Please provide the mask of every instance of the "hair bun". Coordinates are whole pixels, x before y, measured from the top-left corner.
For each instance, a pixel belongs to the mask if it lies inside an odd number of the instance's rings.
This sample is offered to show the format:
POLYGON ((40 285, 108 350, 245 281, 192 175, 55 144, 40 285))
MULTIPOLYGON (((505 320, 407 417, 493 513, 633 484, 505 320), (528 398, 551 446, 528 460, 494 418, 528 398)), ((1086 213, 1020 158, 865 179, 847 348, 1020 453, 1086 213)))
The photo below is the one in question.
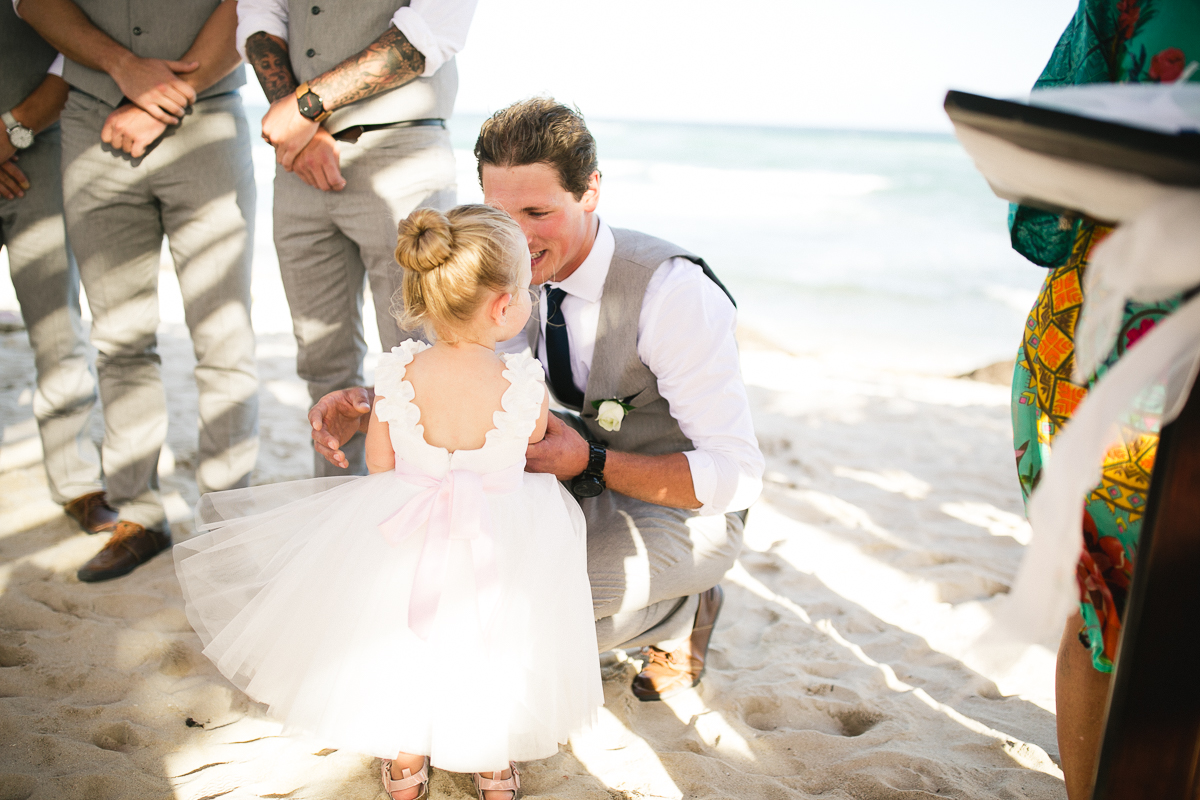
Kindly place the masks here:
POLYGON ((396 260, 403 268, 420 273, 432 271, 442 266, 451 255, 454 241, 449 220, 441 211, 429 208, 419 208, 399 224, 398 242, 395 253, 396 260))

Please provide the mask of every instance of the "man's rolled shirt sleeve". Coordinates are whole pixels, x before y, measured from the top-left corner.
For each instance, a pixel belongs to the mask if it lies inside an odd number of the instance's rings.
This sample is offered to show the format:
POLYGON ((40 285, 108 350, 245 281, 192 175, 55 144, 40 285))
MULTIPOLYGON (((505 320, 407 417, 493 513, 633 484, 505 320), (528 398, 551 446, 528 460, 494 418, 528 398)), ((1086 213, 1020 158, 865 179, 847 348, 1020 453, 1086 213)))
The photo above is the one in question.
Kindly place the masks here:
POLYGON ((392 19, 392 23, 425 58, 425 67, 422 77, 432 76, 443 65, 464 48, 478 0, 414 0, 410 5, 397 10, 392 19))
POLYGON ((248 37, 258 32, 264 32, 287 41, 289 20, 287 0, 239 0, 237 8, 238 22, 235 37, 235 49, 246 60, 245 44, 248 37))
POLYGON ((678 257, 659 268, 648 286, 639 322, 638 355, 657 377, 659 393, 668 401, 670 412, 696 449, 685 453, 692 475, 694 493, 701 504, 701 515, 715 515, 748 508, 760 495, 765 462, 757 443, 735 340, 736 310, 722 291, 694 263, 678 257))

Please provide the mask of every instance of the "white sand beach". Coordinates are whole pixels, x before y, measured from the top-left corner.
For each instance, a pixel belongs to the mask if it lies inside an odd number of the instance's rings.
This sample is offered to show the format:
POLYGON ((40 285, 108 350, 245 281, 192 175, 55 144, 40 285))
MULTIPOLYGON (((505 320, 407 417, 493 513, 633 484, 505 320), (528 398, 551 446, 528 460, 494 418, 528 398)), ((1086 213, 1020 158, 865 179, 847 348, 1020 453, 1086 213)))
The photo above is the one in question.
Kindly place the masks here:
MULTIPOLYGON (((554 758, 524 765, 525 796, 551 798, 1062 798, 1053 715, 1053 659, 1049 650, 1029 657, 1006 676, 980 674, 963 663, 963 650, 985 625, 974 602, 1005 592, 1028 537, 1012 467, 1007 386, 879 369, 870 373, 812 355, 793 354, 750 329, 742 330, 743 366, 768 467, 766 492, 750 513, 745 552, 724 582, 728 600, 716 628, 707 675, 698 688, 661 703, 639 703, 627 690, 637 664, 623 653, 604 659, 606 705, 597 728, 577 736, 554 758)), ((0 800, 156 798, 383 798, 375 760, 283 736, 261 708, 232 687, 203 656, 185 617, 171 559, 162 555, 127 577, 100 584, 80 584, 74 573, 104 542, 83 534, 49 498, 32 414, 33 358, 22 330, 0 336, 0 800)), ((266 278, 256 280, 263 443, 255 483, 268 483, 311 474, 303 385, 296 376, 285 305, 266 278)), ((192 534, 195 395, 191 349, 165 272, 161 348, 171 411, 169 449, 159 469, 177 542, 192 534)), ((472 798, 469 777, 437 772, 431 784, 435 797, 472 798)))
MULTIPOLYGON (((824 213, 807 207, 770 222, 783 232, 793 216, 809 225, 781 244, 745 255, 779 262, 792 249, 823 241, 833 290, 771 282, 742 299, 741 352, 758 433, 768 463, 765 495, 750 511, 744 553, 723 583, 727 599, 713 638, 706 678, 696 689, 661 703, 638 703, 627 687, 638 666, 623 653, 604 657, 606 704, 596 729, 576 736, 555 758, 523 765, 525 796, 566 800, 703 799, 1064 798, 1054 732, 1052 651, 1033 652, 1004 676, 967 667, 965 650, 987 625, 978 603, 1008 590, 1028 538, 1013 464, 1007 367, 983 370, 974 380, 943 377, 916 358, 888 368, 901 340, 844 339, 836 350, 815 340, 795 343, 778 326, 756 327, 755 300, 771 294, 798 319, 826 304, 876 303, 872 326, 890 330, 908 314, 930 317, 950 307, 960 316, 930 322, 922 343, 951 329, 943 374, 958 370, 965 352, 1013 352, 1024 314, 971 300, 977 284, 1016 295, 1012 309, 1028 308, 1033 294, 1004 287, 1009 278, 1036 286, 1040 274, 1009 267, 1002 208, 951 142, 884 139, 877 143, 881 165, 924 153, 911 169, 918 177, 950 163, 949 194, 927 208, 901 172, 848 201, 833 178, 824 213), (867 270, 861 283, 907 282, 918 293, 884 304, 842 287, 854 269, 867 270), (912 214, 885 222, 914 197, 912 214), (965 290, 944 295, 965 274, 965 290), (919 227, 924 213, 937 232, 919 227)), ((162 554, 127 577, 100 584, 80 584, 74 572, 103 545, 104 536, 88 537, 49 499, 32 408, 34 361, 23 329, 0 334, 0 800, 280 798, 313 800, 384 799, 374 759, 289 738, 200 654, 200 640, 187 624, 171 558, 162 554)), ((271 241, 271 151, 257 146, 255 157, 259 199, 253 290, 260 376, 261 448, 254 483, 263 484, 311 476, 307 392, 295 372, 295 346, 271 241)), ((160 341, 171 419, 159 475, 176 542, 192 535, 196 401, 192 351, 169 258, 163 258, 160 341)), ((613 219, 680 239, 718 264, 737 265, 736 238, 715 221, 742 195, 714 190, 697 203, 710 216, 688 221, 661 203, 654 217, 621 200, 655 190, 654 169, 618 162, 606 177, 613 219)), ((453 800, 475 797, 469 776, 434 772, 432 796, 453 800)), ((479 199, 470 152, 458 151, 460 202, 479 199)), ((17 309, 8 281, 0 281, 0 314, 17 309)), ((776 186, 779 174, 738 173, 776 186)), ((830 312, 807 320, 810 331, 834 318, 830 312)), ((834 146, 818 135, 816 153, 834 146)), ((786 143, 802 149, 807 133, 786 143)))

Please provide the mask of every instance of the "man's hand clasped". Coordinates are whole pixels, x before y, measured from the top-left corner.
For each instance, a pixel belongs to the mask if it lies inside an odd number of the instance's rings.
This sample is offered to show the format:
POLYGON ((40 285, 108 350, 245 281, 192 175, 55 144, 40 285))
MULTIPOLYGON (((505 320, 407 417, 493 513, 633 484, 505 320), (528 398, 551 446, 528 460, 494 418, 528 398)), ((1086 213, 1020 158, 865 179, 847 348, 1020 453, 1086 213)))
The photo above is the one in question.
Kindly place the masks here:
POLYGON ((160 121, 136 105, 126 105, 115 110, 107 118, 101 132, 101 140, 115 149, 123 151, 133 158, 140 158, 145 154, 149 146, 166 132, 167 124, 160 121))
POLYGON ((199 62, 187 62, 138 57, 131 54, 112 71, 112 76, 130 103, 119 107, 108 116, 101 132, 102 142, 135 158, 141 158, 156 140, 162 136, 168 126, 177 125, 197 98, 195 89, 179 75, 192 72, 199 67, 199 62))
POLYGON ((276 149, 276 162, 280 164, 288 171, 293 171, 296 159, 315 136, 320 128, 320 124, 301 115, 294 94, 286 94, 271 105, 262 122, 262 134, 264 139, 276 149))
POLYGON ((326 129, 319 127, 312 139, 300 152, 293 164, 293 172, 309 185, 322 191, 340 191, 345 188, 346 182, 340 171, 340 157, 339 144, 326 129))
POLYGON ((112 75, 125 97, 152 117, 165 125, 178 124, 189 106, 195 102, 197 97, 195 89, 178 75, 195 71, 199 66, 199 62, 186 62, 137 57, 131 53, 113 70, 112 75))
POLYGON ((10 200, 24 197, 24 191, 31 187, 28 179, 15 163, 15 158, 11 157, 0 163, 0 196, 10 200))
POLYGON ((29 180, 16 164, 16 158, 17 149, 12 144, 5 131, 0 125, 0 196, 10 200, 23 197, 24 191, 30 188, 29 180))

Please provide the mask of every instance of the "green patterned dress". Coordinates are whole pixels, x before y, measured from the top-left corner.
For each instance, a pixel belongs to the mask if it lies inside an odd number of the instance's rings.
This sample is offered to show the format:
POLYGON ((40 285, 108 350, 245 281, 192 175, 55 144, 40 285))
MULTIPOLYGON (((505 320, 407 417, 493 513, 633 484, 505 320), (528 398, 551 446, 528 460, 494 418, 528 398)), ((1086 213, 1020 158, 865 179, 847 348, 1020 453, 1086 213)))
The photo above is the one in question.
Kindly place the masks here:
MULTIPOLYGON (((1095 381, 1162 318, 1178 307, 1179 297, 1153 304, 1128 303, 1115 348, 1085 386, 1073 384, 1074 334, 1084 296, 1084 279, 1091 250, 1111 230, 1090 220, 1062 217, 1024 206, 1010 207, 1009 224, 1014 249, 1049 272, 1027 321, 1014 375, 1012 407, 1015 451, 1022 494, 1027 502, 1039 480, 1053 440, 1095 381)), ((1083 0, 1034 88, 1105 82, 1172 82, 1184 76, 1192 62, 1200 61, 1200 0, 1083 0)), ((1082 520, 1083 547, 1077 569, 1083 625, 1079 639, 1091 650, 1094 667, 1103 673, 1112 671, 1159 436, 1128 428, 1105 456, 1101 481, 1085 499, 1082 520)), ((1193 70, 1185 79, 1200 82, 1200 71, 1193 70)))

